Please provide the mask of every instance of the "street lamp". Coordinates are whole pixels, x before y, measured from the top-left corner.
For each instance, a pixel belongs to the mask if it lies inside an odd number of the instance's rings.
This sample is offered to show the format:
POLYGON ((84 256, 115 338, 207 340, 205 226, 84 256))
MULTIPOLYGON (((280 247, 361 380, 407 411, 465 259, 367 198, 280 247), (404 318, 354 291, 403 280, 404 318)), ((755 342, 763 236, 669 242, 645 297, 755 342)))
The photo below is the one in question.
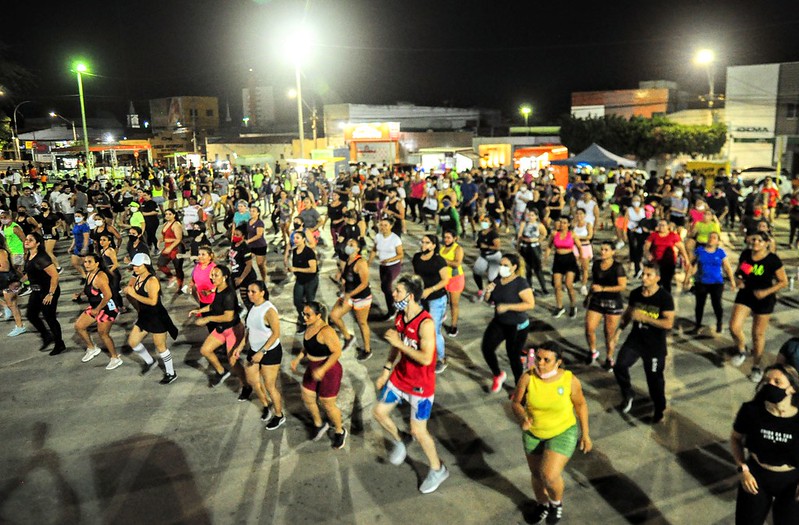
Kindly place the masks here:
POLYGON ((529 116, 532 112, 532 107, 528 105, 524 105, 520 107, 520 113, 523 115, 525 123, 526 135, 529 135, 529 131, 528 122, 529 116))
POLYGON ((715 94, 714 91, 714 74, 713 63, 715 59, 715 55, 713 51, 709 49, 703 49, 698 51, 695 57, 695 62, 697 65, 704 66, 707 74, 709 87, 708 102, 708 107, 712 109, 714 105, 715 94))
POLYGON ((293 33, 285 49, 286 56, 294 63, 295 71, 295 85, 297 101, 298 127, 298 132, 300 144, 300 158, 305 158, 304 137, 303 110, 303 106, 301 82, 302 64, 307 58, 309 54, 311 46, 312 36, 306 27, 301 27, 293 33))
POLYGON ((15 158, 17 161, 21 160, 21 153, 19 141, 17 122, 17 112, 20 106, 33 101, 27 100, 21 102, 16 105, 13 111, 13 125, 14 131, 13 138, 15 154, 15 158))
POLYGON ((49 116, 53 118, 59 118, 69 124, 71 124, 73 137, 73 143, 77 143, 77 137, 75 125, 75 122, 68 119, 54 112, 49 112, 49 116))
POLYGON ((90 151, 87 127, 84 96, 82 78, 82 74, 88 72, 88 67, 83 62, 77 62, 74 66, 77 78, 81 111, 83 134, 83 138, 85 153, 87 173, 88 178, 92 176, 92 167, 93 163, 90 155, 90 151))
MULTIPOLYGON (((318 116, 315 102, 312 108, 304 99, 302 101, 306 109, 308 109, 311 113, 311 118, 312 134, 314 146, 316 145, 317 137, 317 122, 318 116)), ((288 98, 293 99, 298 98, 298 91, 294 88, 292 88, 287 91, 288 98)))

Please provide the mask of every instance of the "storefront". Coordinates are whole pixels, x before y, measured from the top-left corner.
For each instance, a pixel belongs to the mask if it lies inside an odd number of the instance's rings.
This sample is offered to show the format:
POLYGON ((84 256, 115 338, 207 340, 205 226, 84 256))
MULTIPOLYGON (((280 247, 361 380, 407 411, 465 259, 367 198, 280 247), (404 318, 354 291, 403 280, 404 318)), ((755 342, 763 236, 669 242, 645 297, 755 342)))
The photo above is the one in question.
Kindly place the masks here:
POLYGON ((344 138, 350 149, 350 162, 362 162, 368 165, 390 165, 399 162, 399 149, 400 127, 399 122, 383 122, 381 123, 369 123, 351 124, 344 127, 344 138))
POLYGON ((479 161, 478 155, 474 153, 471 148, 450 148, 443 147, 439 148, 423 148, 418 151, 421 167, 427 172, 445 171, 450 170, 458 173, 471 170, 479 161))
POLYGON ((553 174, 556 184, 565 187, 568 183, 568 179, 569 175, 567 166, 550 166, 550 162, 554 160, 564 160, 568 158, 568 150, 565 146, 559 145, 546 145, 517 147, 513 153, 514 166, 522 173, 529 171, 536 175, 542 169, 549 169, 553 174))

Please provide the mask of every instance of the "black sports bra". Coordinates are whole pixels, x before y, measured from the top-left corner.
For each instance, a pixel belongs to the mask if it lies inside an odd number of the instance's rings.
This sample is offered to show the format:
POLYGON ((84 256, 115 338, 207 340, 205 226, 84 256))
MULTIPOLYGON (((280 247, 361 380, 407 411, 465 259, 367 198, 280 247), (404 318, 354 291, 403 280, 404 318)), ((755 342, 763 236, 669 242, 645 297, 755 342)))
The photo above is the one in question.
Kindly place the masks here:
POLYGON ((303 342, 304 351, 308 356, 318 358, 328 358, 332 353, 327 345, 320 343, 318 340, 319 331, 309 339, 304 339, 303 342))

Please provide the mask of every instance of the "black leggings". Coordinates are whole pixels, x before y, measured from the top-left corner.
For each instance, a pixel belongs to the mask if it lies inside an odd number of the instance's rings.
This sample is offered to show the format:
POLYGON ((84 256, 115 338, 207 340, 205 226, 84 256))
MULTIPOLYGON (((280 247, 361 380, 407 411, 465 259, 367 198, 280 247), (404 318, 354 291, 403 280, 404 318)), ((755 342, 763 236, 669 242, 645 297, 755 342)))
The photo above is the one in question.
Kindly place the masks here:
POLYGON ((643 247, 648 235, 647 233, 639 233, 629 230, 627 232, 628 236, 630 260, 634 263, 634 271, 636 275, 641 270, 641 261, 643 257, 643 247))
MULTIPOLYGON (((794 239, 796 235, 799 230, 799 219, 789 218, 790 229, 789 238, 789 245, 793 245, 794 239)), ((799 236, 797 236, 797 240, 799 240, 799 236)))
POLYGON ((395 312, 393 296, 393 289, 394 283, 401 273, 402 269, 402 262, 387 266, 379 265, 379 273, 381 289, 386 301, 386 312, 391 315, 395 312))
POLYGON ((48 340, 51 336, 57 346, 63 345, 62 329, 57 317, 57 306, 60 295, 60 287, 57 287, 49 306, 42 303, 47 291, 34 291, 30 294, 26 312, 26 316, 29 322, 36 328, 43 340, 48 340))
POLYGON ((676 269, 675 263, 669 259, 665 258, 671 256, 670 254, 666 254, 659 262, 660 272, 660 281, 659 283, 662 288, 670 294, 673 293, 671 289, 676 269))
POLYGON ((695 321, 697 326, 701 325, 703 317, 707 296, 710 295, 712 308, 716 317, 717 326, 721 326, 723 313, 722 302, 722 298, 724 287, 724 283, 710 284, 705 284, 697 282, 694 288, 696 298, 695 307, 695 321))
POLYGON ((796 491, 799 480, 799 468, 786 472, 774 472, 764 469, 755 460, 749 460, 747 464, 758 485, 758 494, 753 495, 745 491, 739 483, 736 505, 735 520, 736 525, 763 525, 773 503, 773 525, 786 525, 795 523, 799 514, 799 504, 796 500, 796 491))
POLYGON ((543 292, 547 293, 545 281, 542 268, 541 254, 541 250, 540 246, 531 246, 521 243, 519 252, 525 260, 526 266, 526 279, 532 288, 532 274, 535 273, 543 292))
POLYGON ((518 329, 518 325, 513 324, 509 325, 502 324, 494 318, 489 324, 484 333, 481 346, 482 353, 485 361, 494 376, 498 376, 501 372, 495 350, 504 339, 507 354, 516 383, 524 372, 521 359, 529 330, 529 325, 522 329, 518 329))
POLYGON ((664 368, 666 351, 655 354, 650 349, 645 349, 637 344, 626 341, 618 353, 613 371, 622 394, 626 399, 634 397, 634 392, 632 387, 629 369, 639 358, 643 359, 643 363, 650 397, 653 402, 656 411, 664 411, 666 407, 664 368))

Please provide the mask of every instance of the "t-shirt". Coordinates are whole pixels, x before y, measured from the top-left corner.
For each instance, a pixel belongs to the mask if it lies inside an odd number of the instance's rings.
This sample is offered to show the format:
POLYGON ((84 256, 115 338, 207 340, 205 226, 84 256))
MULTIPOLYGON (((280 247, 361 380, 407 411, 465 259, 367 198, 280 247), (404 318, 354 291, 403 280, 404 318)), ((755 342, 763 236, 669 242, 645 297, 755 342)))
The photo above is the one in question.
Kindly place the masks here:
MULTIPOLYGON (((498 234, 494 229, 489 229, 487 230, 483 230, 478 233, 478 237, 477 242, 478 246, 484 245, 493 246, 496 239, 500 238, 498 234)), ((487 256, 495 254, 498 250, 492 249, 480 248, 480 254, 483 256, 487 256)))
POLYGON ((699 246, 695 251, 697 259, 698 269, 697 271, 698 281, 703 284, 720 284, 724 282, 722 261, 726 258, 726 252, 721 248, 717 248, 712 252, 708 252, 705 247, 699 246))
POLYGON ((25 271, 31 284, 39 287, 43 294, 48 293, 51 282, 51 276, 44 270, 53 264, 49 255, 43 250, 39 250, 35 256, 26 262, 25 271))
MULTIPOLYGON (((234 279, 240 278, 247 264, 247 262, 252 261, 252 254, 245 241, 240 244, 231 246, 228 253, 229 268, 234 279)), ((255 281, 256 277, 255 273, 252 268, 240 285, 242 287, 246 286, 255 281)))
POLYGON ((717 216, 720 216, 728 206, 728 201, 726 196, 722 195, 723 196, 717 198, 714 196, 709 197, 706 199, 708 205, 714 212, 717 216))
MULTIPOLYGON (((154 200, 150 199, 142 202, 140 206, 140 212, 144 213, 157 212, 159 209, 157 204, 154 200)), ((158 214, 152 215, 144 216, 144 220, 146 224, 149 229, 154 229, 158 227, 159 221, 158 214)))
MULTIPOLYGON (((441 281, 440 270, 448 266, 444 258, 435 253, 429 260, 423 260, 421 253, 417 253, 413 257, 412 261, 414 273, 421 277, 425 288, 433 287, 441 281)), ((438 299, 446 295, 446 289, 442 289, 432 292, 427 298, 428 301, 438 299)))
MULTIPOLYGON (((643 293, 644 287, 638 287, 631 292, 629 298, 629 306, 635 310, 642 312, 656 320, 663 317, 664 312, 675 311, 673 297, 661 286, 653 295, 646 297, 643 293)), ((666 354, 666 338, 668 330, 635 321, 627 340, 636 342, 640 349, 653 353, 666 354)))
POLYGON ((235 289, 228 287, 221 292, 217 291, 209 307, 209 311, 205 316, 215 316, 224 314, 227 311, 233 311, 234 315, 232 321, 220 323, 210 321, 207 325, 217 332, 220 333, 229 328, 236 326, 240 321, 238 314, 238 300, 235 289))
MULTIPOLYGON (((377 257, 379 261, 383 261, 398 256, 397 247, 402 245, 402 242, 399 236, 392 232, 389 236, 385 237, 382 233, 378 233, 375 237, 375 245, 377 257)), ((389 266, 392 265, 397 264, 402 261, 396 261, 388 264, 389 266)))
POLYGON ((320 215, 318 211, 314 208, 310 208, 302 211, 299 216, 303 223, 306 228, 316 229, 320 219, 320 215))
POLYGON ((701 222, 697 222, 694 227, 696 232, 696 241, 699 243, 707 243, 710 233, 714 232, 720 234, 721 230, 720 225, 714 221, 709 222, 711 223, 701 222))
POLYGON ((760 462, 773 466, 788 465, 799 467, 799 414, 786 418, 776 416, 768 412, 763 401, 753 400, 743 403, 736 416, 733 426, 734 431, 743 435, 745 447, 752 453, 756 454, 760 462))
POLYGON ((670 199, 670 215, 678 217, 684 217, 686 212, 681 210, 687 210, 689 203, 686 198, 672 196, 670 199))
MULTIPOLYGON (((607 270, 603 269, 601 260, 598 260, 593 263, 592 270, 592 283, 604 287, 614 287, 619 285, 619 278, 626 277, 626 273, 623 265, 615 260, 607 270)), ((592 292, 593 295, 599 299, 617 299, 621 297, 621 292, 592 292)))
POLYGON ((752 258, 752 253, 750 249, 746 249, 741 252, 738 269, 736 273, 737 277, 743 280, 745 289, 752 291, 768 288, 772 286, 776 275, 776 271, 783 267, 781 259, 775 254, 770 252, 763 258, 757 261, 752 258))
POLYGON ((657 232, 652 232, 647 240, 651 242, 651 246, 650 250, 656 261, 661 262, 676 262, 676 255, 673 247, 682 240, 676 232, 668 232, 666 235, 662 236, 657 232))
MULTIPOLYGON (((75 247, 75 251, 78 252, 82 251, 84 248, 84 234, 90 232, 90 226, 84 222, 74 224, 72 231, 75 247)), ((88 241, 91 243, 91 240, 88 241)))
POLYGON ((138 227, 144 230, 143 226, 145 221, 144 217, 140 211, 136 211, 131 215, 129 224, 130 223, 131 227, 138 227))
MULTIPOLYGON (((507 284, 502 284, 500 276, 493 281, 495 286, 491 294, 490 299, 495 305, 506 304, 518 304, 522 302, 519 295, 522 291, 531 288, 526 279, 517 276, 507 284)), ((495 319, 503 325, 517 325, 530 321, 526 312, 507 311, 507 312, 495 314, 495 319)))
MULTIPOLYGON (((298 254, 296 250, 292 250, 292 266, 299 268, 307 269, 310 268, 310 260, 316 260, 316 256, 314 250, 307 246, 305 246, 303 250, 298 254)), ((316 273, 295 273, 296 282, 300 284, 306 284, 318 276, 318 265, 316 273)))

